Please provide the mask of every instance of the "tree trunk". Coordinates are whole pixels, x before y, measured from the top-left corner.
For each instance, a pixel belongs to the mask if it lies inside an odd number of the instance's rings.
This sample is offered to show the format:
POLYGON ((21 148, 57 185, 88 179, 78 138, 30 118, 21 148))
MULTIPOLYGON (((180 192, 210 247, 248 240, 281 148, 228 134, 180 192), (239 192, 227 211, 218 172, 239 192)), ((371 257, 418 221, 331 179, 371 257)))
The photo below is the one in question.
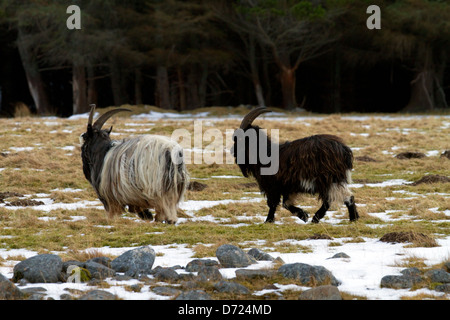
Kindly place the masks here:
POLYGON ((206 103, 207 82, 208 72, 208 68, 207 64, 202 64, 201 69, 201 74, 199 84, 199 106, 200 108, 205 107, 206 103))
POLYGON ((143 104, 142 91, 142 73, 140 69, 141 68, 135 68, 135 84, 134 82, 135 104, 138 105, 143 104))
POLYGON ((177 70, 178 83, 179 93, 179 107, 180 111, 186 110, 186 90, 183 77, 183 73, 181 67, 178 67, 177 70))
POLYGON ((168 74, 167 68, 164 66, 158 66, 156 72, 157 70, 157 83, 156 98, 157 106, 163 109, 172 109, 172 107, 170 103, 170 90, 168 74))
POLYGON ((125 77, 124 76, 121 68, 119 64, 119 59, 113 55, 110 62, 111 80, 111 86, 113 95, 114 105, 118 106, 128 103, 128 98, 125 89, 124 81, 125 77))
POLYGON ((282 67, 281 70, 280 80, 282 89, 283 104, 283 108, 289 110, 296 108, 297 104, 295 94, 296 81, 295 74, 295 69, 286 67, 282 67))
POLYGON ((432 49, 426 47, 422 58, 417 59, 419 71, 417 73, 415 79, 411 81, 411 92, 410 99, 404 110, 407 111, 414 111, 433 110, 435 107, 435 100, 434 95, 435 91, 434 82, 435 84, 436 74, 434 69, 432 49))
POLYGON ((262 86, 261 86, 256 57, 256 43, 253 35, 250 35, 248 47, 248 54, 250 67, 250 71, 253 83, 258 105, 259 107, 265 106, 264 96, 262 86))
POLYGON ((51 109, 48 96, 45 87, 44 83, 39 72, 37 63, 29 51, 24 39, 24 35, 20 27, 18 33, 18 42, 17 40, 19 54, 23 65, 30 93, 34 102, 37 113, 41 115, 49 113, 51 109))
POLYGON ((87 68, 87 104, 98 104, 98 96, 95 78, 95 74, 94 69, 92 65, 88 65, 87 68))
POLYGON ((333 73, 333 94, 332 99, 333 99, 332 103, 334 111, 334 112, 338 113, 341 112, 341 58, 341 54, 338 46, 336 50, 335 55, 333 73))
POLYGON ((73 65, 72 72, 72 79, 73 101, 73 114, 77 114, 84 113, 90 110, 87 101, 86 75, 85 66, 73 65))

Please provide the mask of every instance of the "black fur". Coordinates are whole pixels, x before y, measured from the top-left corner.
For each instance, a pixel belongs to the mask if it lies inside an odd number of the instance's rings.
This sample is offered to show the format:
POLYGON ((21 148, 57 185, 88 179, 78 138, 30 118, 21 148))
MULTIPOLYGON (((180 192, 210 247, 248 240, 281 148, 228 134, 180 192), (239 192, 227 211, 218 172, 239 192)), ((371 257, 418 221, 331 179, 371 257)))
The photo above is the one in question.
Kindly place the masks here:
MULTIPOLYGON (((312 222, 317 223, 323 217, 330 206, 328 196, 332 184, 344 185, 349 183, 347 175, 347 171, 351 170, 353 165, 353 155, 351 150, 339 137, 331 135, 315 135, 274 146, 279 149, 279 169, 277 173, 272 175, 261 175, 261 168, 271 164, 263 165, 259 159, 256 164, 250 164, 250 159, 248 140, 244 145, 245 151, 245 163, 237 163, 245 177, 253 176, 256 180, 260 189, 266 196, 269 209, 266 222, 273 222, 275 218, 275 211, 280 202, 281 197, 283 197, 283 206, 293 214, 306 222, 308 218, 308 214, 300 208, 293 206, 289 198, 301 193, 317 194, 322 202, 322 206, 315 214, 312 222)), ((259 147, 259 139, 267 139, 267 154, 271 154, 271 139, 258 127, 250 124, 242 130, 255 130, 259 147)), ((359 218, 352 195, 350 201, 345 202, 349 212, 351 222, 359 218)), ((232 153, 236 159, 239 144, 236 140, 232 148, 232 153)))
POLYGON ((111 130, 100 130, 89 125, 88 126, 87 131, 82 136, 84 142, 81 148, 81 154, 83 166, 83 172, 86 178, 92 185, 102 203, 106 206, 106 202, 101 198, 98 191, 100 185, 101 173, 105 156, 106 154, 112 146, 112 142, 110 138, 110 134, 111 130))

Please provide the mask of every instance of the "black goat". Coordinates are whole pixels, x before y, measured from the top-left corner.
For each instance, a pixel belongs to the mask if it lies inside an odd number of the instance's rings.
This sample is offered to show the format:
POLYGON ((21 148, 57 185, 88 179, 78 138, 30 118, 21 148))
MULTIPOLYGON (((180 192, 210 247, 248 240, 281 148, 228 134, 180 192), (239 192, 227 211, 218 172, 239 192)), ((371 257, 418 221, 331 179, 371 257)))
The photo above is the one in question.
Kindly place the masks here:
POLYGON ((273 143, 266 133, 257 126, 253 126, 252 122, 262 113, 271 112, 266 107, 259 107, 249 112, 243 119, 239 129, 234 132, 234 144, 231 151, 244 176, 253 176, 256 180, 260 189, 266 196, 269 209, 266 222, 274 222, 276 209, 280 202, 281 196, 283 197, 283 207, 307 223, 308 214, 300 208, 294 206, 296 196, 303 193, 312 194, 318 194, 323 206, 315 213, 312 223, 318 223, 333 203, 345 203, 348 209, 350 221, 356 221, 359 217, 353 196, 347 185, 351 182, 351 174, 353 159, 353 154, 351 150, 339 137, 331 135, 316 135, 280 144, 273 143), (271 174, 262 174, 262 170, 267 169, 269 165, 273 165, 277 161, 278 172, 271 174), (261 161, 262 154, 272 157, 271 163, 261 161), (256 137, 256 141, 250 141, 252 137, 256 137))

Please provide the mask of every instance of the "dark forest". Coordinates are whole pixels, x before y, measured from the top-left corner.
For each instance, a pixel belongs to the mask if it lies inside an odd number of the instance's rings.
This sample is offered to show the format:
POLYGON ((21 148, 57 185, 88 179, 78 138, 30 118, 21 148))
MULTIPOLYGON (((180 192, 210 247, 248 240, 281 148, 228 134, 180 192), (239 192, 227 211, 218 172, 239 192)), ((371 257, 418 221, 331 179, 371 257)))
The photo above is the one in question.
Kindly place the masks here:
POLYGON ((450 2, 442 0, 396 0, 386 1, 312 0, 308 1, 290 0, 191 1, 173 0, 88 1, 0 0, 0 116, 13 116, 17 105, 26 105, 35 114, 66 116, 87 112, 93 102, 99 107, 147 104, 170 110, 183 111, 212 106, 265 105, 290 110, 304 109, 316 113, 361 112, 428 112, 448 108, 450 86, 450 2), (368 20, 374 18, 367 8, 372 5, 378 5, 380 28, 368 28, 368 20), (70 5, 78 5, 80 29, 67 27, 75 12, 67 12, 70 5))

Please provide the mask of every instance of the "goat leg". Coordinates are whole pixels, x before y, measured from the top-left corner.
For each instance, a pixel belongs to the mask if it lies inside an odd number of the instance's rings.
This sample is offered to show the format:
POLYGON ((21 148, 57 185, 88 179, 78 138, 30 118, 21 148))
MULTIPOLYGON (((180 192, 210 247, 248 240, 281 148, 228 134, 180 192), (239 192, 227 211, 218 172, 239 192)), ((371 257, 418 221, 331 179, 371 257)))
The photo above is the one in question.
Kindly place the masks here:
POLYGON ((144 209, 144 210, 137 213, 140 218, 144 220, 148 220, 151 221, 153 220, 153 216, 151 212, 147 209, 144 209))
POLYGON ((350 221, 356 221, 359 217, 359 215, 356 208, 356 205, 354 201, 354 196, 352 195, 349 200, 348 200, 344 202, 347 207, 349 213, 349 217, 350 221))
POLYGON ((275 213, 276 209, 272 208, 270 208, 266 219, 265 222, 266 223, 273 223, 275 220, 275 213))
POLYGON ((326 212, 329 208, 330 206, 328 202, 324 201, 322 205, 319 209, 315 214, 312 220, 312 223, 317 223, 325 216, 326 212))
POLYGON ((309 216, 307 212, 300 208, 296 207, 292 205, 290 206, 287 207, 287 208, 292 214, 297 216, 297 217, 305 222, 307 222, 309 216))

